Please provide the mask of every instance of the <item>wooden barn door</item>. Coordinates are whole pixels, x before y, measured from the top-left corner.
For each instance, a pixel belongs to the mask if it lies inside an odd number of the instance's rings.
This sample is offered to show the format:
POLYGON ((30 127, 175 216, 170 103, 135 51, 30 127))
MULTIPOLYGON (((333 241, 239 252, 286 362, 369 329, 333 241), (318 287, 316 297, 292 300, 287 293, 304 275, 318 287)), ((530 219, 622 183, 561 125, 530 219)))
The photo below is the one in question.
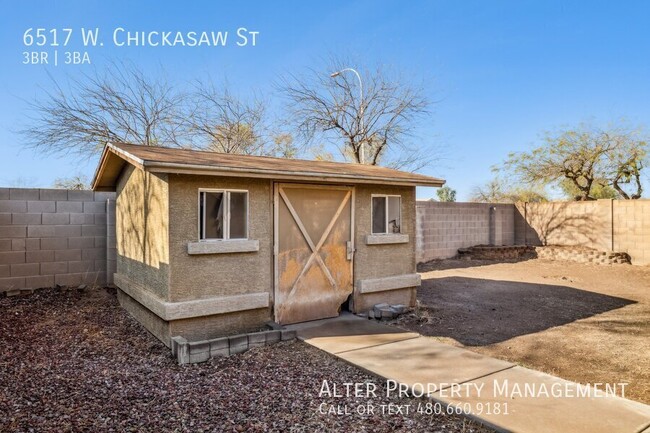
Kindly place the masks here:
POLYGON ((341 306, 352 292, 353 228, 353 189, 349 187, 289 184, 275 184, 275 294, 274 309, 276 323, 287 324, 338 316, 341 306))

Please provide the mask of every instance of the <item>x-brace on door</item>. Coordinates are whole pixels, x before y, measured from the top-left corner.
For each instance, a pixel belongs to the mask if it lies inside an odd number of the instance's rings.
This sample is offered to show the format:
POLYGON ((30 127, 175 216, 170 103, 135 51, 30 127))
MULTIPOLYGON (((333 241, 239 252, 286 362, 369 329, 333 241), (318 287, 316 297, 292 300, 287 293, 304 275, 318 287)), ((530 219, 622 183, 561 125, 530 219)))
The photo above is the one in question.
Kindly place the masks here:
POLYGON ((353 228, 353 188, 323 185, 275 184, 275 298, 274 309, 276 322, 286 324, 337 316, 341 306, 352 292, 353 228))

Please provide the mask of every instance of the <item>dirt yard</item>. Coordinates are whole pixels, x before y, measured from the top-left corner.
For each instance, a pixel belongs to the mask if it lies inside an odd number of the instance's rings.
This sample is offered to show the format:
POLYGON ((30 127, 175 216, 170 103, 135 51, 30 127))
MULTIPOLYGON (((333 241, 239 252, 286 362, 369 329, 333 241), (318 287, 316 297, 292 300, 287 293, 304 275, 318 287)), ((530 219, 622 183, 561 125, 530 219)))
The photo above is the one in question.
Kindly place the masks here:
POLYGON ((387 398, 380 395, 376 398, 320 398, 318 394, 324 380, 337 382, 373 382, 381 389, 382 381, 303 343, 281 343, 201 364, 179 367, 167 349, 118 306, 114 293, 102 289, 87 292, 44 290, 27 297, 0 298, 0 432, 152 431, 227 432, 396 431, 460 432, 486 432, 491 431, 465 418, 440 415, 323 415, 319 413, 320 403, 354 407, 371 402, 376 406, 390 403, 415 405, 424 400, 387 398))
POLYGON ((600 266, 538 260, 509 263, 474 261, 444 260, 421 265, 422 285, 418 292, 419 307, 415 312, 401 317, 395 324, 424 334, 437 337, 442 341, 581 383, 628 383, 626 397, 650 404, 650 268, 625 265, 600 266))

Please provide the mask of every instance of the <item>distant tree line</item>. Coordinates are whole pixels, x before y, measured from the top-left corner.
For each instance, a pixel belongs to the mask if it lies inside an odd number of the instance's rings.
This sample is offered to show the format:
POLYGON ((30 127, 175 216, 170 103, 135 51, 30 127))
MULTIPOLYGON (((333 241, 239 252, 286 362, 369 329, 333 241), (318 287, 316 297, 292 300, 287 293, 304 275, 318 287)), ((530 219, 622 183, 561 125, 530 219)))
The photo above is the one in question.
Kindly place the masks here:
POLYGON ((495 171, 504 174, 507 180, 497 177, 485 185, 476 187, 472 193, 472 201, 499 202, 527 201, 532 202, 547 201, 547 188, 557 188, 567 199, 582 201, 607 198, 630 199, 640 199, 643 193, 643 176, 648 160, 647 148, 648 138, 641 127, 633 128, 621 121, 602 129, 587 123, 544 135, 542 144, 528 151, 510 154, 501 166, 495 167, 495 171))

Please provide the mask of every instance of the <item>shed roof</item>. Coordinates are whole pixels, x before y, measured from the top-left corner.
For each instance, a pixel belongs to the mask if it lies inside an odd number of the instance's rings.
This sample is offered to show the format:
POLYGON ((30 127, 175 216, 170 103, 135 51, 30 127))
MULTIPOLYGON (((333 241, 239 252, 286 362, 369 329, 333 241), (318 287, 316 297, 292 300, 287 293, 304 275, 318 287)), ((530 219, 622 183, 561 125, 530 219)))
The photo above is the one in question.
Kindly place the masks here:
POLYGON ((275 158, 271 157, 229 154, 185 149, 145 146, 123 143, 108 143, 103 152, 92 184, 93 190, 104 191, 111 191, 115 190, 117 180, 125 164, 129 163, 146 171, 168 173, 263 178, 283 180, 317 181, 321 182, 350 184, 363 183, 440 187, 444 184, 444 180, 419 174, 396 170, 384 167, 353 163, 275 158))

